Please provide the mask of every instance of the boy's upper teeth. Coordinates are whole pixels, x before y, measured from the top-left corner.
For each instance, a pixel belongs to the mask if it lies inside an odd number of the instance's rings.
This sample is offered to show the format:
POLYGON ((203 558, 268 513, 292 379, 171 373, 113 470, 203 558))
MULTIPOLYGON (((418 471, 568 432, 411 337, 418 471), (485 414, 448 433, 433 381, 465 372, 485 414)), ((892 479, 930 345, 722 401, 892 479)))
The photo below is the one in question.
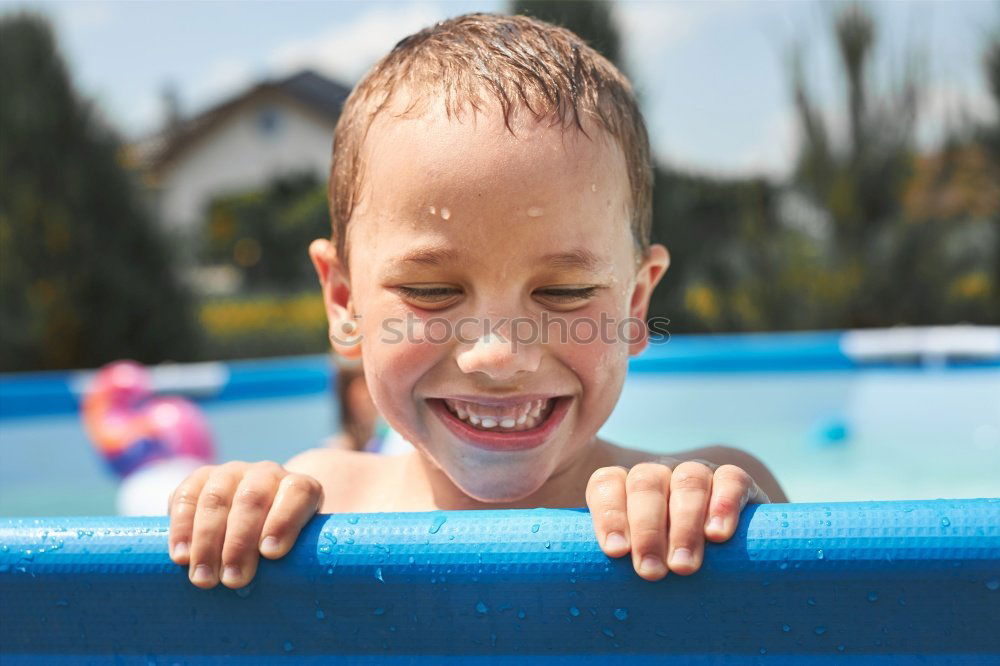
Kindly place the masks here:
POLYGON ((523 426, 533 427, 543 412, 547 411, 552 402, 552 398, 532 400, 519 403, 500 406, 446 398, 444 402, 450 411, 461 419, 481 428, 513 428, 523 426))

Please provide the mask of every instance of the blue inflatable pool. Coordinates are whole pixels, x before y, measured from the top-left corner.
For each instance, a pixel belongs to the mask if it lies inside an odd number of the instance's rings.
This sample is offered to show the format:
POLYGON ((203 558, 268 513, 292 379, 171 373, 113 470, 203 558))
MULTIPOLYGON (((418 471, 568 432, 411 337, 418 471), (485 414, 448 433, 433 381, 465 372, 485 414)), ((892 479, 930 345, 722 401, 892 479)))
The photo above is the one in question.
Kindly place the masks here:
POLYGON ((748 508, 732 541, 708 547, 704 569, 689 578, 673 575, 653 584, 637 578, 627 559, 610 560, 598 549, 586 510, 531 510, 318 516, 307 526, 292 553, 280 561, 263 563, 253 584, 242 590, 194 588, 167 555, 167 519, 80 518, 9 519, 0 524, 0 634, 3 664, 127 663, 170 664, 298 662, 401 663, 423 662, 670 663, 1000 663, 1000 499, 860 503, 767 505, 748 508))

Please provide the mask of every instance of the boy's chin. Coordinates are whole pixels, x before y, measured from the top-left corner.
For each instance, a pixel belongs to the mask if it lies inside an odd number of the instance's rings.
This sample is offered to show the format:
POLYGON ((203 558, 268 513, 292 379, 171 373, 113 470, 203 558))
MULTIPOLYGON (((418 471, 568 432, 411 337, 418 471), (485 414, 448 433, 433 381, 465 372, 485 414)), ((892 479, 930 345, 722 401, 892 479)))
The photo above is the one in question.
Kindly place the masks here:
POLYGON ((490 504, 508 504, 523 500, 538 491, 544 484, 547 479, 547 474, 535 479, 537 472, 537 469, 516 471, 511 469, 501 474, 484 470, 456 474, 445 471, 452 481, 465 495, 479 502, 490 504), (487 480, 482 477, 483 471, 491 477, 487 480))

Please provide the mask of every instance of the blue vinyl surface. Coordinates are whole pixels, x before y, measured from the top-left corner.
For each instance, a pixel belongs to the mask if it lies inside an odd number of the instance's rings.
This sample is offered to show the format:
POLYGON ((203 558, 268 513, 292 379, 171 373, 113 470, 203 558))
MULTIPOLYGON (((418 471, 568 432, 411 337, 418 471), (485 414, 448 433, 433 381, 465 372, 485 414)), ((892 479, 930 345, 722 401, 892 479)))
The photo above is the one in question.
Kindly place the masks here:
POLYGON ((263 563, 253 583, 243 590, 197 590, 168 558, 166 518, 90 518, 8 519, 0 524, 0 659, 4 664, 115 663, 267 663, 277 660, 305 663, 522 662, 571 663, 760 663, 1000 663, 1000 499, 769 505, 748 508, 732 541, 708 547, 705 565, 698 574, 650 583, 637 578, 628 559, 610 560, 598 548, 587 511, 570 509, 323 515, 313 518, 287 558, 263 563))

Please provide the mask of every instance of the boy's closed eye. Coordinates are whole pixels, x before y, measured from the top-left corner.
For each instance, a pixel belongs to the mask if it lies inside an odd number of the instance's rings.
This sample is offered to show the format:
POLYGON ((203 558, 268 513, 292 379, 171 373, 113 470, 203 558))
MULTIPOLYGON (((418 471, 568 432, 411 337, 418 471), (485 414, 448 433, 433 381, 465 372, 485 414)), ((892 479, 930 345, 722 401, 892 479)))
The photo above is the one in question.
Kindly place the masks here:
MULTIPOLYGON (((395 288, 405 299, 421 307, 428 305, 443 307, 453 304, 462 293, 461 289, 455 287, 434 285, 425 286, 401 285, 395 288)), ((577 286, 548 287, 535 290, 534 295, 542 304, 557 307, 587 302, 593 298, 602 287, 598 286, 577 286)))

